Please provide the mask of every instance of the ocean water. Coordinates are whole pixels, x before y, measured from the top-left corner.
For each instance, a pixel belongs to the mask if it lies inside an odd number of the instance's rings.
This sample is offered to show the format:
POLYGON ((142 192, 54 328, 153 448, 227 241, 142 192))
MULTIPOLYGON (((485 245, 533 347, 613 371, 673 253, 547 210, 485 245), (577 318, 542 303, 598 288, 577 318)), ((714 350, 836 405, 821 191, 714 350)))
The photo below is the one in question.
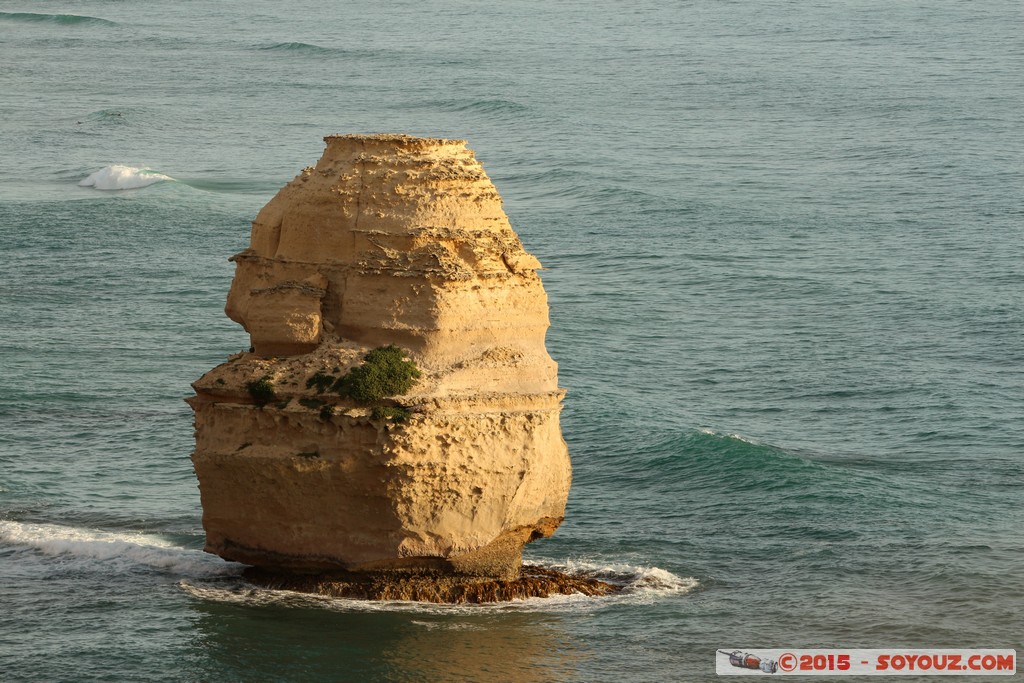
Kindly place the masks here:
POLYGON ((0 681, 696 681, 713 679, 716 647, 1024 647, 1024 98, 1019 3, 1007 0, 583 2, 186 2, 1 0, 0 5, 0 361, 0 681), (547 341, 568 392, 562 421, 576 473, 565 523, 554 537, 528 547, 529 561, 591 572, 628 586, 620 596, 461 607, 332 601, 244 588, 236 566, 204 553, 198 493, 189 458, 192 442, 189 383, 249 341, 221 312, 233 270, 226 258, 247 246, 249 221, 277 189, 320 155, 322 135, 353 132, 397 132, 468 139, 505 199, 506 210, 528 249, 540 257, 553 320, 547 341))

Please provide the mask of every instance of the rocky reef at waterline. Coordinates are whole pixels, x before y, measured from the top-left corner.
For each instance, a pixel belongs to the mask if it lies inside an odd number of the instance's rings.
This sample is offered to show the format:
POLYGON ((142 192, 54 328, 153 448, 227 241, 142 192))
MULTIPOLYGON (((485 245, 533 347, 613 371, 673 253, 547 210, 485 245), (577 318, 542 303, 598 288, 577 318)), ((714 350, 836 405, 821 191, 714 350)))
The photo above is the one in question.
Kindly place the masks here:
MULTIPOLYGON (((464 141, 392 135, 328 136, 322 158, 284 187, 255 217, 250 247, 232 258, 237 267, 225 311, 250 334, 253 350, 233 356, 193 384, 196 438, 193 462, 199 480, 207 551, 257 567, 250 574, 265 584, 304 586, 335 584, 335 592, 367 596, 393 594, 368 587, 417 583, 522 582, 522 546, 553 533, 562 521, 571 478, 570 459, 558 424, 563 392, 543 340, 549 325, 547 299, 538 276, 539 262, 525 250, 509 223, 496 189, 464 141), (342 591, 338 583, 362 585, 342 591)), ((440 600, 463 594, 458 587, 432 591, 440 600)), ((536 580, 517 597, 545 592, 536 580)), ((401 595, 427 596, 432 590, 397 590, 401 595)))
POLYGON ((530 598, 543 598, 559 595, 581 594, 594 597, 606 595, 620 591, 622 587, 587 576, 567 574, 553 569, 533 566, 524 566, 516 577, 500 579, 425 572, 332 572, 320 574, 300 574, 249 568, 243 573, 246 579, 257 586, 275 590, 289 590, 339 598, 447 603, 488 603, 530 598))

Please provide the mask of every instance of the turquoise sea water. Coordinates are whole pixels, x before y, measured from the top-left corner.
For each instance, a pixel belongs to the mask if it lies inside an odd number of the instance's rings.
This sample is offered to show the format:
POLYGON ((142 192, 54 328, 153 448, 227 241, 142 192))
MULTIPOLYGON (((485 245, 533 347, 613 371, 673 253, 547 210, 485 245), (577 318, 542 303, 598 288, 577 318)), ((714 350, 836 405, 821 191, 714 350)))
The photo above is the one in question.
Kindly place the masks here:
POLYGON ((621 2, 147 3, 136 0, 0 2, 0 361, 0 681, 685 681, 714 679, 714 650, 725 647, 1024 647, 1024 98, 1019 3, 906 0, 621 2), (529 547, 531 561, 590 570, 630 585, 625 596, 465 608, 317 601, 239 588, 238 567, 204 554, 198 494, 191 466, 190 381, 249 342, 221 312, 232 273, 227 257, 247 246, 250 219, 278 188, 320 155, 323 134, 380 131, 467 138, 495 182, 524 244, 543 261, 553 323, 547 340, 568 393, 562 421, 576 472, 566 522, 554 537, 529 547), (173 178, 135 189, 104 191, 78 183, 111 164, 150 169, 173 178))

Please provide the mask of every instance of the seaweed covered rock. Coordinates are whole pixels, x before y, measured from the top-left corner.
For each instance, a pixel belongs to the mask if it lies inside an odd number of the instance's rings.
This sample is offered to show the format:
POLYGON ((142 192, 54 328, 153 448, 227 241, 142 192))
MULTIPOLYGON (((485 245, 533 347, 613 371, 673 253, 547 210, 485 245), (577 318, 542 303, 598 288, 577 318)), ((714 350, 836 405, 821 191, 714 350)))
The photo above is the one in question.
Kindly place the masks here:
POLYGON ((549 313, 535 258, 526 252, 505 216, 498 193, 464 141, 391 135, 329 136, 322 158, 283 188, 255 217, 250 248, 232 258, 237 267, 225 310, 251 337, 252 351, 233 356, 193 384, 196 438, 193 462, 199 480, 208 552, 274 572, 330 571, 443 575, 511 580, 519 576, 523 544, 552 534, 562 520, 572 475, 558 420, 564 393, 557 385, 557 367, 544 348, 549 313))

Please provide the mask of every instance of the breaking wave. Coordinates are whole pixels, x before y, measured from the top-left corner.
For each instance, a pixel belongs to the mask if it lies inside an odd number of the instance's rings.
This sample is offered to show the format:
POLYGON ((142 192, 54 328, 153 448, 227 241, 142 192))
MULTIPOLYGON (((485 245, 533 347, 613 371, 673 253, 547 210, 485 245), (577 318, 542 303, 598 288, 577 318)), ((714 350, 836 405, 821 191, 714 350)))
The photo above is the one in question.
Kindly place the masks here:
POLYGON ((121 165, 110 165, 91 174, 78 183, 81 187, 92 187, 98 190, 125 190, 142 188, 162 181, 175 179, 147 168, 140 168, 121 165))
POLYGON ((398 611, 431 614, 448 614, 515 611, 520 612, 586 611, 624 604, 648 604, 667 597, 689 593, 699 586, 698 580, 691 577, 681 577, 661 568, 623 564, 609 564, 572 560, 564 562, 538 560, 529 564, 605 581, 623 587, 620 592, 600 597, 592 597, 581 594, 555 595, 545 598, 531 598, 498 603, 468 604, 446 604, 400 601, 380 601, 322 596, 286 590, 263 589, 236 578, 207 581, 182 581, 178 584, 188 594, 202 600, 251 606, 276 606, 365 612, 398 611))
POLYGON ((82 561, 89 564, 99 564, 123 571, 143 567, 195 577, 238 575, 243 565, 227 562, 202 551, 182 547, 155 535, 138 532, 111 532, 49 524, 37 524, 0 520, 0 543, 32 550, 50 557, 82 561))

